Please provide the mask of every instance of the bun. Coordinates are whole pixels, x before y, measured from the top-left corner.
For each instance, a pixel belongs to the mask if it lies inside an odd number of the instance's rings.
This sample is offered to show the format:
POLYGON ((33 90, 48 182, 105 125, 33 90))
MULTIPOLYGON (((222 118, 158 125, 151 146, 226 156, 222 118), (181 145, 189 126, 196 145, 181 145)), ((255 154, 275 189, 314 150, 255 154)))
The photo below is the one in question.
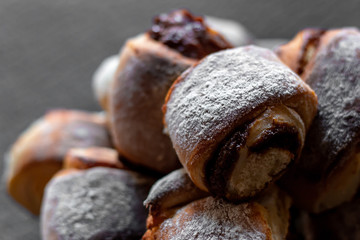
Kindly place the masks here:
MULTIPOLYGON (((96 98, 100 105, 104 110, 108 109, 109 96, 112 83, 118 65, 119 59, 119 55, 113 55, 103 60, 99 66, 96 70, 93 75, 92 82, 92 87, 96 98)), ((205 21, 211 28, 223 35, 226 40, 234 46, 241 46, 250 44, 254 41, 253 37, 244 26, 237 22, 232 20, 219 18, 210 16, 206 16, 205 21)))
POLYGON ((166 94, 171 85, 181 73, 208 52, 219 50, 231 46, 218 34, 204 25, 202 18, 195 17, 185 10, 179 10, 168 14, 164 14, 154 19, 154 25, 150 31, 135 38, 128 40, 121 52, 119 64, 110 95, 109 115, 111 131, 116 149, 130 162, 162 173, 167 173, 180 167, 177 157, 170 140, 163 132, 162 114, 161 109, 166 94), (176 32, 186 39, 173 39, 176 32), (171 20, 176 17, 182 21, 176 24, 171 20), (195 34, 195 25, 201 29, 199 34, 195 34))
POLYGON ((62 168, 64 156, 70 148, 96 146, 110 147, 111 144, 108 132, 105 126, 105 120, 104 115, 72 110, 53 110, 32 124, 19 138, 14 144, 7 156, 6 179, 8 192, 15 200, 34 214, 39 214, 40 207, 43 194, 43 190, 46 184, 55 173, 62 168))
POLYGON ((164 239, 169 239, 173 240, 182 239, 250 239, 285 239, 288 230, 289 222, 289 215, 290 199, 276 187, 272 186, 260 196, 251 202, 247 202, 236 205, 227 202, 219 198, 210 197, 193 185, 191 190, 191 181, 182 170, 177 170, 157 182, 153 187, 145 203, 150 207, 150 213, 147 222, 147 226, 148 230, 143 237, 143 240, 164 239), (185 189, 190 190, 191 194, 188 194, 188 199, 180 201, 173 201, 185 189), (171 187, 171 182, 177 183, 177 187, 171 187), (153 211, 155 206, 157 206, 156 211, 153 211), (179 178, 179 183, 175 180, 179 178))
POLYGON ((276 56, 269 50, 250 46, 220 52, 210 55, 182 74, 173 85, 168 94, 164 108, 166 128, 181 162, 196 186, 217 196, 223 197, 231 201, 237 201, 246 199, 261 191, 268 184, 280 177, 293 160, 297 159, 302 149, 306 131, 316 113, 316 95, 300 78, 278 60, 276 56))
POLYGON ((139 239, 145 230, 146 211, 142 204, 153 181, 152 179, 133 172, 123 170, 98 167, 82 171, 71 169, 63 170, 50 181, 46 188, 41 214, 41 231, 43 240, 68 239, 139 239))
POLYGON ((99 103, 100 106, 106 111, 108 110, 109 98, 109 92, 111 88, 112 83, 119 61, 119 57, 118 55, 114 55, 109 57, 102 61, 100 65, 96 70, 93 75, 92 80, 92 88, 96 98, 99 103))
POLYGON ((159 180, 153 185, 146 200, 145 199, 144 204, 149 210, 149 217, 147 222, 148 226, 152 226, 156 225, 160 221, 167 218, 167 213, 168 211, 172 212, 172 209, 181 206, 183 206, 193 201, 209 196, 208 193, 201 190, 195 186, 183 168, 176 170, 159 180))
POLYGON ((359 99, 360 87, 360 59, 357 53, 360 52, 360 32, 353 28, 345 28, 326 31, 322 30, 305 30, 296 36, 294 40, 278 49, 278 53, 285 62, 292 66, 299 66, 297 59, 304 59, 300 68, 302 79, 317 93, 319 103, 318 112, 306 138, 305 144, 301 159, 290 170, 284 177, 281 184, 295 200, 296 205, 313 212, 320 212, 337 206, 353 198, 360 184, 360 154, 359 150, 360 134, 360 103, 359 99), (313 39, 310 43, 305 39, 313 39), (291 55, 296 56, 292 58, 286 57, 291 55), (306 38, 300 36, 307 36, 306 38))

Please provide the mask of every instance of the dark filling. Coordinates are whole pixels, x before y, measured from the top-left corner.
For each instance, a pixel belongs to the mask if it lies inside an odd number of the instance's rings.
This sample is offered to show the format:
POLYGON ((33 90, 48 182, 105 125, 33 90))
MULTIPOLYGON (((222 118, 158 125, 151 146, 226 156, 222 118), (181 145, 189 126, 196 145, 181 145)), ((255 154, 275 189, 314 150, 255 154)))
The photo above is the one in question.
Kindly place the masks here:
POLYGON ((248 123, 241 128, 236 131, 236 132, 232 134, 230 139, 226 138, 224 141, 219 144, 220 147, 209 161, 206 166, 205 173, 206 178, 207 186, 210 192, 218 196, 225 197, 226 191, 226 186, 228 181, 230 177, 235 164, 238 159, 239 155, 239 150, 244 147, 248 136, 248 123))
POLYGON ((187 57, 196 59, 200 59, 211 53, 232 47, 232 45, 225 40, 220 34, 210 29, 205 23, 202 17, 193 16, 189 11, 182 9, 165 14, 161 14, 155 17, 153 21, 153 25, 149 33, 152 39, 160 42, 177 51, 187 57))
POLYGON ((315 50, 319 45, 321 37, 326 31, 327 30, 316 29, 312 29, 309 37, 305 39, 304 38, 304 43, 302 49, 302 54, 298 62, 298 67, 297 71, 298 75, 301 75, 303 73, 306 66, 308 64, 309 58, 308 53, 309 55, 309 51, 311 48, 315 50))
POLYGON ((285 124, 278 124, 272 128, 265 131, 262 138, 261 138, 251 146, 249 150, 253 152, 261 152, 271 147, 276 148, 280 148, 288 150, 295 155, 298 155, 299 146, 298 131, 296 127, 285 124))
MULTIPOLYGON (((249 124, 246 124, 243 128, 239 129, 234 133, 232 133, 230 138, 226 138, 223 142, 219 144, 220 147, 214 154, 207 164, 205 169, 206 183, 210 192, 218 196, 225 197, 227 183, 230 178, 235 165, 239 157, 239 150, 245 146, 249 131, 249 124)), ((254 145, 249 148, 249 151, 254 152, 261 152, 272 147, 289 150, 293 154, 293 158, 299 154, 299 143, 298 132, 295 127, 284 124, 278 124, 271 129, 267 130, 263 137, 257 141, 254 145)))

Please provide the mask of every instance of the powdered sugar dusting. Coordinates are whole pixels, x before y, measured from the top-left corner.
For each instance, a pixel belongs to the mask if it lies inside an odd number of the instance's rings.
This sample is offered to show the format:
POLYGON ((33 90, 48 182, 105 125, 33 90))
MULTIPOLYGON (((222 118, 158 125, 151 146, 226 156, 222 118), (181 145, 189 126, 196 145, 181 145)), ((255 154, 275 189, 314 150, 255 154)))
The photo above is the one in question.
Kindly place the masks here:
POLYGON ((126 239, 138 239, 144 231, 145 227, 146 212, 142 205, 142 201, 146 196, 148 190, 154 181, 133 172, 106 168, 92 168, 92 169, 58 177, 51 181, 47 186, 42 213, 42 220, 43 239, 47 239, 49 232, 56 232, 59 239, 89 239, 95 236, 120 236, 126 239))
POLYGON ((351 29, 344 29, 337 34, 324 48, 320 50, 314 62, 314 66, 309 75, 305 80, 314 90, 318 96, 319 106, 318 114, 313 122, 306 140, 302 160, 299 162, 303 168, 312 171, 312 174, 324 177, 334 169, 334 167, 341 165, 341 160, 346 161, 348 158, 341 156, 352 153, 351 147, 356 148, 360 134, 360 33, 351 29))
POLYGON ((147 198, 143 203, 147 206, 152 205, 152 210, 156 209, 157 207, 162 208, 168 208, 193 201, 205 197, 209 194, 198 189, 191 180, 188 175, 183 168, 182 169, 176 170, 159 180, 153 185, 147 198))
POLYGON ((265 105, 270 103, 283 102, 297 94, 305 91, 304 84, 297 75, 279 61, 273 52, 258 47, 251 46, 222 51, 208 56, 190 71, 186 77, 176 85, 167 104, 165 119, 170 136, 178 151, 191 152, 200 142, 205 141, 211 142, 219 134, 224 134, 226 128, 235 124, 241 124, 246 120, 244 117, 265 105))
POLYGON ((259 209, 259 205, 252 203, 247 203, 236 205, 228 203, 221 199, 216 199, 212 197, 208 197, 194 202, 181 209, 179 209, 174 217, 166 220, 161 224, 159 229, 160 235, 159 239, 180 240, 186 239, 193 240, 197 239, 206 240, 224 239, 228 240, 247 239, 258 240, 267 239, 268 235, 271 234, 271 230, 262 222, 259 209))

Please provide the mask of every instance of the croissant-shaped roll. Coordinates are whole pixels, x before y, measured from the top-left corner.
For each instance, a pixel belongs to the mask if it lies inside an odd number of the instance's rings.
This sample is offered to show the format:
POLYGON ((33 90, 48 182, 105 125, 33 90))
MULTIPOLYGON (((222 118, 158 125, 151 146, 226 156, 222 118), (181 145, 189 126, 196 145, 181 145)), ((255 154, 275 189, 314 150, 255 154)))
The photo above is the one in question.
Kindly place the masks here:
POLYGON ((85 170, 68 169, 60 171, 49 183, 46 187, 43 204, 41 212, 41 231, 43 240, 72 239, 139 239, 145 231, 146 215, 146 210, 142 204, 154 180, 131 171, 110 168, 96 167, 85 170))
POLYGON ((163 133, 162 114, 161 109, 166 93, 175 79, 186 69, 200 58, 212 52, 231 47, 229 43, 219 34, 206 26, 202 18, 192 16, 187 10, 180 10, 167 14, 162 14, 154 19, 154 25, 149 32, 129 40, 121 51, 119 64, 110 95, 109 115, 111 131, 115 146, 119 152, 123 156, 131 163, 149 168, 159 172, 166 173, 180 167, 175 151, 168 136, 163 133))
POLYGON ((228 240, 243 239, 285 239, 288 231, 289 223, 289 208, 291 203, 290 198, 280 191, 276 186, 272 186, 251 202, 247 202, 237 205, 229 203, 219 198, 214 198, 194 186, 184 170, 179 170, 168 175, 161 179, 153 186, 145 203, 150 210, 149 216, 147 222, 147 231, 143 237, 143 240, 153 240, 157 239, 166 240, 188 239, 186 240, 205 239, 224 239, 228 240), (187 190, 191 193, 185 194, 187 190), (181 201, 177 199, 181 196, 181 201), (180 195, 182 193, 187 196, 180 195))
POLYGON ((199 188, 232 201, 237 201, 254 195, 263 189, 266 185, 279 177, 287 168, 292 161, 297 159, 302 148, 306 131, 316 113, 316 95, 301 79, 288 68, 280 62, 273 52, 258 47, 250 46, 220 52, 210 55, 181 75, 173 85, 168 94, 164 108, 165 116, 165 124, 180 160, 193 181, 199 188))
POLYGON ((119 159, 118 154, 116 150, 110 148, 100 147, 91 147, 87 148, 71 148, 65 156, 64 163, 64 169, 69 169, 73 168, 78 169, 86 169, 94 167, 106 167, 122 169, 127 169, 124 165, 119 159))
POLYGON ((7 167, 6 171, 7 189, 10 195, 18 202, 34 214, 39 214, 40 207, 44 188, 46 184, 55 173, 62 168, 64 156, 70 148, 96 146, 110 147, 111 144, 108 132, 105 126, 105 119, 103 114, 96 114, 79 111, 69 110, 53 110, 31 125, 19 138, 14 144, 7 156, 7 167))
POLYGON ((304 81, 317 93, 319 104, 318 113, 313 122, 307 135, 303 152, 301 158, 290 170, 281 182, 282 186, 294 197, 295 203, 301 207, 313 212, 320 212, 351 200, 359 188, 360 184, 360 74, 360 32, 353 28, 326 30, 305 30, 297 35, 294 40, 281 47, 277 51, 281 59, 299 73, 304 81))

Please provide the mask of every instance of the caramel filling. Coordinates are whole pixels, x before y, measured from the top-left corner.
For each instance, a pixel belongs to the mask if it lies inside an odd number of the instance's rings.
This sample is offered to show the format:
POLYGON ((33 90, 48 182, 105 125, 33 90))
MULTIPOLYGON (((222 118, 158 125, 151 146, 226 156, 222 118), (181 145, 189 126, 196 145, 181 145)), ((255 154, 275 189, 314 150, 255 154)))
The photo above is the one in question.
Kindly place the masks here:
POLYGON ((206 25, 203 18, 192 15, 189 11, 182 9, 165 14, 161 14, 155 17, 153 21, 153 25, 149 32, 151 38, 162 43, 175 50, 187 57, 196 59, 200 59, 211 53, 232 47, 232 45, 223 38, 222 35, 211 29, 206 25))

